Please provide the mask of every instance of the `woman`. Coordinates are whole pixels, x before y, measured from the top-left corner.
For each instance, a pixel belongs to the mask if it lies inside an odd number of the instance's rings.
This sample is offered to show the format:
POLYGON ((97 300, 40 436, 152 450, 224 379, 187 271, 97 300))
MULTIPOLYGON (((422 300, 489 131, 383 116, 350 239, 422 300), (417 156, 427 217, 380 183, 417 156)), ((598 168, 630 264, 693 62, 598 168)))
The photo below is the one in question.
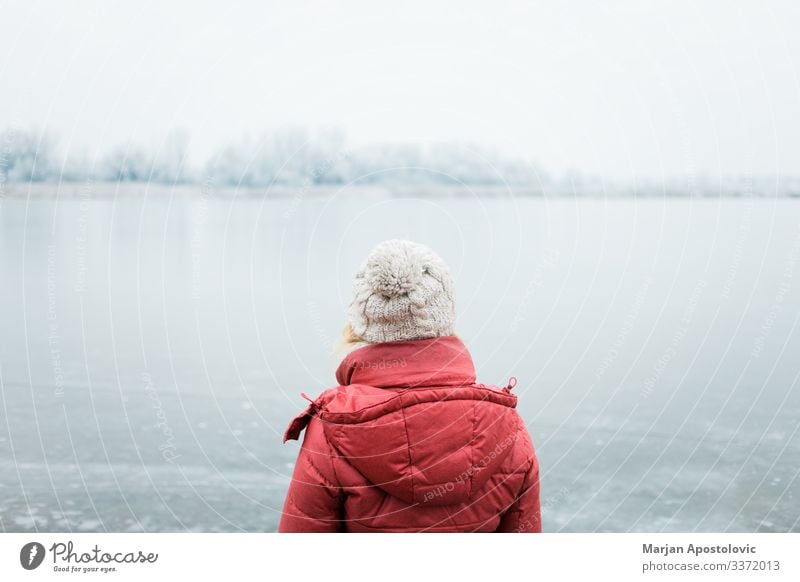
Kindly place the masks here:
POLYGON ((340 385, 325 392, 289 425, 283 440, 297 439, 304 428, 306 432, 285 502, 279 528, 281 532, 541 532, 538 464, 527 429, 516 411, 516 397, 510 393, 513 383, 501 390, 476 383, 474 367, 469 352, 453 330, 455 315, 452 278, 445 263, 427 247, 407 241, 391 240, 375 247, 357 274, 343 342, 347 352, 335 374, 340 385))

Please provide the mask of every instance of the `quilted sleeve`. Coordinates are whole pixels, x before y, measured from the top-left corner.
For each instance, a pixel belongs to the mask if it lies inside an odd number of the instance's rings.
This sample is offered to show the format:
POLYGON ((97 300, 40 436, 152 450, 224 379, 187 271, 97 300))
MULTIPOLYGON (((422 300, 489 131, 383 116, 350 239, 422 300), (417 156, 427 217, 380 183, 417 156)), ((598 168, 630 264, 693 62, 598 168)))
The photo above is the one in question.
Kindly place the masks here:
POLYGON ((342 530, 343 518, 343 496, 333 468, 333 451, 326 439, 320 421, 314 417, 309 423, 294 469, 293 475, 285 501, 279 526, 279 532, 336 532, 342 530))
POLYGON ((539 464, 526 430, 526 445, 530 447, 529 456, 530 463, 525 475, 520 493, 514 502, 503 515, 497 531, 508 533, 540 533, 542 528, 541 521, 540 502, 539 464))

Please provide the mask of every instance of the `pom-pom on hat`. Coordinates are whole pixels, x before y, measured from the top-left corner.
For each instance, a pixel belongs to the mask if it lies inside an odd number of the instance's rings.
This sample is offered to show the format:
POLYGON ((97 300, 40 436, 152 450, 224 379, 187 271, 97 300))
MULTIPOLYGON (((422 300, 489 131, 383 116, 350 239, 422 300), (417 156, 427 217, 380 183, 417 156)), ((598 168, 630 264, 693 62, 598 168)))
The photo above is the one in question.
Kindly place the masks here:
POLYGON ((426 246, 405 240, 389 240, 378 245, 369 254, 365 262, 357 272, 353 287, 354 293, 349 309, 349 320, 354 332, 369 343, 377 343, 420 339, 452 335, 455 316, 453 280, 447 266, 439 256, 426 246))

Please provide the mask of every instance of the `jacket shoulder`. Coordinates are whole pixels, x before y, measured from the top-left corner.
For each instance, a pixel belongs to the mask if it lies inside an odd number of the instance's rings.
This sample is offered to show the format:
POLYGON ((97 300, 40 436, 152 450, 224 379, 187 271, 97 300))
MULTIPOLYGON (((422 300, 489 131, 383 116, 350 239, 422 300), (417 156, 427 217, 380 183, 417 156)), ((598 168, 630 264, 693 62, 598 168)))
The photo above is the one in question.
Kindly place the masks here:
POLYGON ((283 440, 284 443, 290 440, 298 440, 300 435, 310 422, 320 411, 325 409, 326 404, 330 402, 345 387, 339 386, 328 389, 321 393, 317 398, 313 400, 304 393, 300 395, 309 402, 308 407, 291 420, 284 433, 283 440))
POLYGON ((514 414, 517 426, 514 435, 515 442, 513 447, 512 454, 508 456, 509 463, 515 472, 527 471, 532 465, 538 463, 532 439, 524 420, 515 409, 514 414))

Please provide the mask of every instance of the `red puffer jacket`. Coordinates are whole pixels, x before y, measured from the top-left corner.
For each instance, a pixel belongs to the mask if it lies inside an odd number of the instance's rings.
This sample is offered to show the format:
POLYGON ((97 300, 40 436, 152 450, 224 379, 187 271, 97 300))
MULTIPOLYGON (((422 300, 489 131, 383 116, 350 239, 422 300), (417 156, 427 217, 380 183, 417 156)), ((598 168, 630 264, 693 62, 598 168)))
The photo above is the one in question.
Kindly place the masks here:
POLYGON ((499 390, 476 384, 474 367, 467 349, 456 336, 433 339, 368 345, 349 353, 337 370, 338 387, 326 391, 288 426, 284 440, 295 439, 308 426, 283 509, 279 532, 469 532, 541 532, 538 463, 525 426, 515 409, 517 399, 507 389, 499 390))

